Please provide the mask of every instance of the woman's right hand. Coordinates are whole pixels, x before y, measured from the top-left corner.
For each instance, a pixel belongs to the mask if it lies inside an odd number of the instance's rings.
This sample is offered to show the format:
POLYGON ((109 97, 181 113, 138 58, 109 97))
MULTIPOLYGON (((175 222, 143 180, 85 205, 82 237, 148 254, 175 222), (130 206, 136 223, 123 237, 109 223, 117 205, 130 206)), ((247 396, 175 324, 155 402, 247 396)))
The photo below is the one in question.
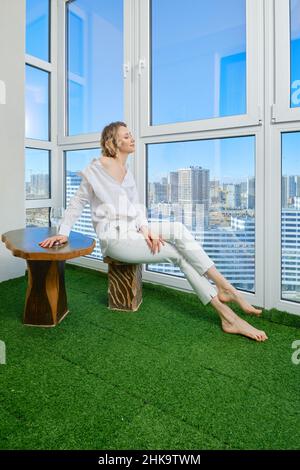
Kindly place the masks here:
POLYGON ((55 235, 48 238, 47 238, 41 242, 39 242, 39 245, 44 248, 51 248, 54 244, 54 246, 66 244, 68 240, 68 237, 64 235, 55 235))
POLYGON ((141 226, 139 230, 143 235, 150 249, 153 254, 159 253, 161 248, 160 244, 165 245, 165 241, 161 235, 157 234, 156 234, 147 227, 149 226, 141 226))

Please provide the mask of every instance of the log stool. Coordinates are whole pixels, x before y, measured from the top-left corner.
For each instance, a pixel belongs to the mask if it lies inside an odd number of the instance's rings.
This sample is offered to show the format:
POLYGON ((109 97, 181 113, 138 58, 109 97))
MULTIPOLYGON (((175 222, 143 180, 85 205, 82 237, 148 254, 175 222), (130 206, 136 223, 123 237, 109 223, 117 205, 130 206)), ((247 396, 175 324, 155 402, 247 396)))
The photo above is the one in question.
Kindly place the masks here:
POLYGON ((130 311, 137 311, 142 302, 142 264, 130 264, 113 259, 108 256, 103 258, 103 262, 108 264, 108 308, 113 310, 130 311))

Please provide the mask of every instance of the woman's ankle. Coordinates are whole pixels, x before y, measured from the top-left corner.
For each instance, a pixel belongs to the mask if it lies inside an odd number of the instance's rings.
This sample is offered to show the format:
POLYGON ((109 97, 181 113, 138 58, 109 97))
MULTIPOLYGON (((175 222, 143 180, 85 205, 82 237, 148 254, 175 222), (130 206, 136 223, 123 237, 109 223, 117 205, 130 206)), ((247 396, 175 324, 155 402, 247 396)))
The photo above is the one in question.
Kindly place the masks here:
POLYGON ((213 306, 219 315, 221 319, 230 323, 233 323, 238 317, 235 313, 230 307, 219 300, 218 296, 215 296, 211 301, 212 306, 213 306))

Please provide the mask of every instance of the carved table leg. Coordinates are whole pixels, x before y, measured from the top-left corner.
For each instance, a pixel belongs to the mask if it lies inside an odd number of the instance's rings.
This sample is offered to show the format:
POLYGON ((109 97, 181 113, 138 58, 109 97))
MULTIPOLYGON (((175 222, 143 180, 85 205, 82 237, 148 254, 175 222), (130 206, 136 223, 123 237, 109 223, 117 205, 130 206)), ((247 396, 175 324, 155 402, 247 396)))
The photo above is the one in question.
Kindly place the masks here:
POLYGON ((132 311, 137 311, 142 302, 142 265, 134 264, 127 264, 114 260, 110 263, 110 258, 106 257, 103 262, 108 262, 108 307, 113 310, 132 311))
POLYGON ((24 315, 24 324, 36 326, 54 326, 58 324, 68 312, 64 275, 65 261, 27 261, 28 271, 28 283, 26 295, 24 315))

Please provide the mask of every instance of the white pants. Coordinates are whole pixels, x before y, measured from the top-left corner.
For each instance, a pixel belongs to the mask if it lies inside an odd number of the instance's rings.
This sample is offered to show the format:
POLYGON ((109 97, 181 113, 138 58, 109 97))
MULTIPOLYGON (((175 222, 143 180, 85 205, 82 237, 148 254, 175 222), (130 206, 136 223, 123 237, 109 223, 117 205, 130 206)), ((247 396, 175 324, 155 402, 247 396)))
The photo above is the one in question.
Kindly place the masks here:
POLYGON ((217 294, 216 290, 204 274, 214 263, 195 239, 191 233, 181 222, 159 221, 149 222, 149 228, 153 233, 161 235, 165 242, 165 245, 160 244, 160 251, 154 254, 151 251, 142 233, 138 232, 133 226, 125 229, 117 226, 110 229, 106 237, 100 241, 103 256, 108 256, 114 259, 132 264, 155 263, 167 262, 179 266, 181 270, 185 275, 188 281, 204 305, 208 304, 217 294))

